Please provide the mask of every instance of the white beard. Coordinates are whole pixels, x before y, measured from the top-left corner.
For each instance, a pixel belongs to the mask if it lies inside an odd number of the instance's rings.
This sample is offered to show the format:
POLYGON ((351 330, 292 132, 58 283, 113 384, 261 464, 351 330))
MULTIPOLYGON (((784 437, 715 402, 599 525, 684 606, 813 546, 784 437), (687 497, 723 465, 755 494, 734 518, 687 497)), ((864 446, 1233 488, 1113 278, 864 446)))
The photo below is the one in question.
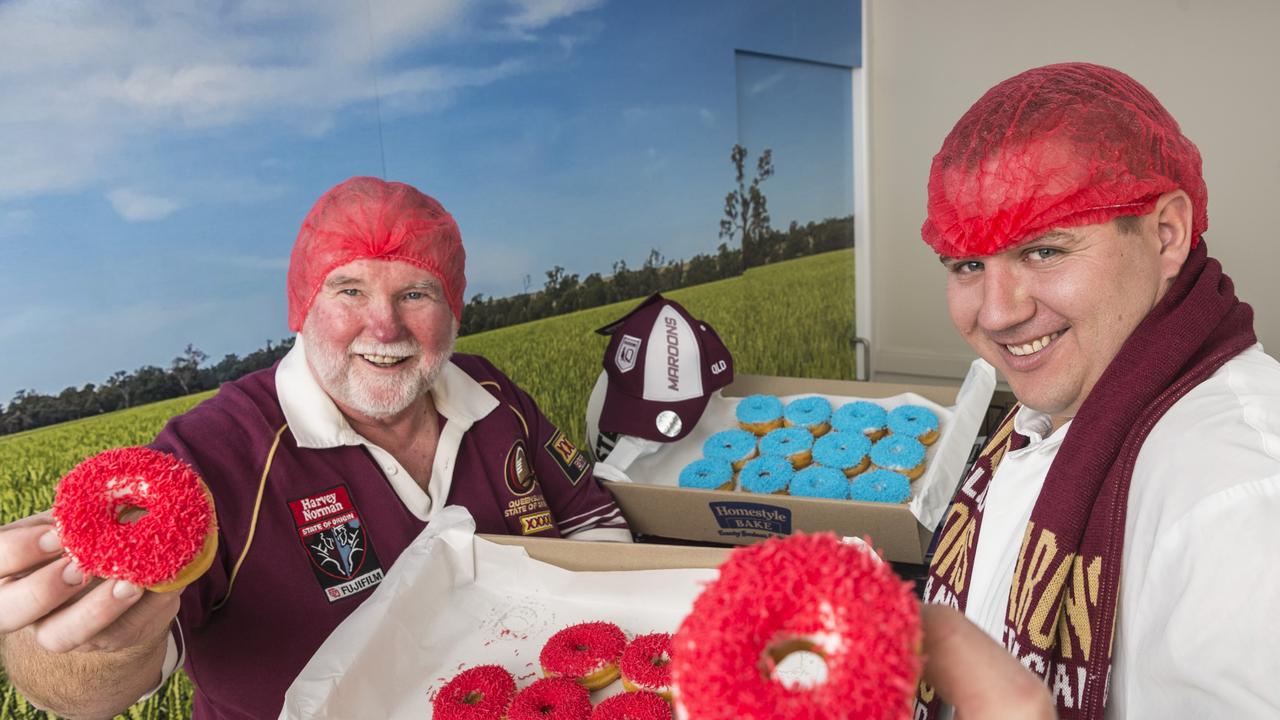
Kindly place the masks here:
POLYGON ((391 417, 405 410, 415 401, 430 391, 440 373, 451 358, 456 334, 451 338, 447 348, 439 354, 422 358, 422 348, 415 340, 386 345, 356 341, 343 350, 306 339, 305 327, 303 335, 308 361, 321 386, 337 403, 370 418, 391 417), (419 356, 393 375, 375 374, 360 367, 364 361, 356 356, 360 355, 419 356))

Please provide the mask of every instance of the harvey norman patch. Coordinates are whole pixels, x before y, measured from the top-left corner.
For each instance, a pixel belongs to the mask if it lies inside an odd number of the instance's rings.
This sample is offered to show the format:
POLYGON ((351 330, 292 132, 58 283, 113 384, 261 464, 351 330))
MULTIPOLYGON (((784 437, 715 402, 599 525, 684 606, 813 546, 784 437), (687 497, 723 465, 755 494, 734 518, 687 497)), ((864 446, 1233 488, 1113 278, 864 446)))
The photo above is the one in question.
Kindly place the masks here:
POLYGON ((377 586, 382 581, 384 574, 356 507, 345 486, 340 485, 329 489, 289 502, 301 543, 309 558, 313 571, 329 602, 334 602, 377 586))
POLYGON ((557 430, 543 446, 574 486, 580 482, 590 465, 588 460, 565 435, 562 431, 557 430))

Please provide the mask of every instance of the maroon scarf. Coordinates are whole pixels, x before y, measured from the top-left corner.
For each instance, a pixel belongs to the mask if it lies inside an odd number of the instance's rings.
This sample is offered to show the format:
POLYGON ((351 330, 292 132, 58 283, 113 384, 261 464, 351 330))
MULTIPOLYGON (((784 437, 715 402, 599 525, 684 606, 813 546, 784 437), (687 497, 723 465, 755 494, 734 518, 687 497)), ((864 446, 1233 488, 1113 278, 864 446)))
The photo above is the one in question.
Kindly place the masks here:
MULTIPOLYGON (((1152 427, 1176 401, 1234 356, 1255 343, 1251 308, 1237 299, 1231 281, 1201 243, 1191 251, 1171 289, 1129 337, 1082 404, 1050 468, 1024 534, 1012 584, 1003 639, 1006 648, 1049 685, 1060 717, 1101 719, 1107 696, 1129 486, 1136 457, 1152 427)), ((1025 446, 1029 440, 1012 431, 1014 409, 1002 424, 957 492, 943 525, 926 584, 925 599, 964 610, 988 482, 1006 452, 1025 446)), ((921 683, 915 718, 936 718, 939 705, 932 688, 921 683)))

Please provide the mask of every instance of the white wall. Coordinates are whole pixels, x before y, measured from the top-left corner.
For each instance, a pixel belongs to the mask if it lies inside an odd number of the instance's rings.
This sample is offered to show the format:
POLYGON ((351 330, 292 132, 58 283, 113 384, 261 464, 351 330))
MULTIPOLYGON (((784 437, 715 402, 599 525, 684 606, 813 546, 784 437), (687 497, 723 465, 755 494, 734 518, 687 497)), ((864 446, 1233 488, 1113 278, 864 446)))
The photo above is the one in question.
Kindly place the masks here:
POLYGON ((1280 1, 1263 0, 1075 0, 1066 3, 1027 0, 866 0, 865 62, 870 145, 869 239, 874 259, 871 270, 873 367, 877 380, 902 376, 959 378, 974 355, 951 326, 945 311, 943 270, 918 233, 925 214, 927 177, 931 159, 955 121, 994 83, 1028 68, 1049 63, 1080 60, 1113 66, 1135 77, 1158 97, 1202 151, 1209 194, 1207 245, 1236 283, 1237 294, 1254 307, 1256 332, 1273 357, 1280 352, 1280 230, 1269 223, 1280 204, 1280 1))

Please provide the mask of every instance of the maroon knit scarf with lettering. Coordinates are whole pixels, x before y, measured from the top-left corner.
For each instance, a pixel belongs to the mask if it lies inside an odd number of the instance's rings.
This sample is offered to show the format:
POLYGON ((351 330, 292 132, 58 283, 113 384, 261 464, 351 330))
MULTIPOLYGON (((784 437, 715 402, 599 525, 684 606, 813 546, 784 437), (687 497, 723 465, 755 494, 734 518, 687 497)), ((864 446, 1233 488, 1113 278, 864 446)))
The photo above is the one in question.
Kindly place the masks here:
MULTIPOLYGON (((1153 426, 1174 403, 1231 358, 1255 343, 1251 307, 1235 298, 1233 284, 1200 242, 1191 252, 1169 292, 1129 337, 1081 406, 1049 470, 1023 536, 1005 619, 1004 644, 1024 665, 1041 676, 1051 690, 1060 718, 1102 719, 1107 695, 1130 479, 1138 452, 1153 426)), ((931 564, 925 592, 926 601, 943 603, 964 610, 980 528, 987 484, 1005 453, 1027 445, 1027 439, 1012 431, 1011 412, 953 497, 931 564)), ((931 687, 920 684, 915 719, 937 718, 940 704, 931 687)))

